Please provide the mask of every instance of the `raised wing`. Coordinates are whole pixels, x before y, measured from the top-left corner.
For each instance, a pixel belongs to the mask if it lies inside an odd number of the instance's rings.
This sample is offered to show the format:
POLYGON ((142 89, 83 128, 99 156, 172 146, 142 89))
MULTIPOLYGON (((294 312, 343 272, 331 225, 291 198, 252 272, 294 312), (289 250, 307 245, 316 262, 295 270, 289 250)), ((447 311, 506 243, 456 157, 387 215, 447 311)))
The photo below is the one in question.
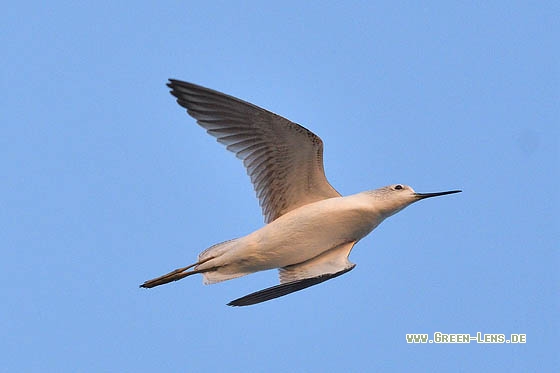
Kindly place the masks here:
POLYGON ((314 258, 302 263, 285 267, 280 269, 280 278, 281 284, 276 286, 270 287, 234 300, 227 304, 231 306, 246 306, 256 304, 283 296, 323 282, 341 275, 353 269, 356 266, 348 260, 348 256, 355 242, 351 242, 334 248, 314 258))
POLYGON ((266 223, 270 222, 289 211, 301 206, 320 200, 340 196, 338 192, 329 184, 324 174, 323 161, 323 146, 320 138, 305 128, 282 117, 252 104, 219 92, 186 82, 170 79, 168 85, 171 89, 171 94, 177 98, 177 102, 204 128, 230 151, 242 160, 256 192, 266 223))

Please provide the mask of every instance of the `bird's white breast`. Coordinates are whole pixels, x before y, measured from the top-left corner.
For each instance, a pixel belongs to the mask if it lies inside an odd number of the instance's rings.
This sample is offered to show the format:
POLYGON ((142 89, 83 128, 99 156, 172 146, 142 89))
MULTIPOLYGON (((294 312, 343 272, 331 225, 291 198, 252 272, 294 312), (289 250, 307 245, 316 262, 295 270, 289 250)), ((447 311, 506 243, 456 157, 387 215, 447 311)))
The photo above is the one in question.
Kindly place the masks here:
POLYGON ((361 193, 354 195, 327 199, 303 206, 287 213, 264 227, 240 239, 240 243, 235 254, 237 258, 243 258, 243 262, 252 269, 261 270, 282 267, 303 262, 343 243, 357 241, 365 236, 379 224, 380 220, 370 206, 371 202, 361 193))

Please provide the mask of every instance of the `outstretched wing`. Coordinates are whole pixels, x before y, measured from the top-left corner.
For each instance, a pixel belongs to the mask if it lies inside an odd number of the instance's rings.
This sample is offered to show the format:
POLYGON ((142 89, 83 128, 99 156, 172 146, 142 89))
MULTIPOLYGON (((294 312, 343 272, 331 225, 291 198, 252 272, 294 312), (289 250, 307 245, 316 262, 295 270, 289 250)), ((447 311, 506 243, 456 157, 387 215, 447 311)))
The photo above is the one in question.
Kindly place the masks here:
POLYGON ((320 200, 340 196, 338 192, 329 184, 324 174, 323 161, 323 145, 320 138, 305 128, 282 117, 252 104, 219 92, 186 82, 170 79, 168 85, 171 89, 171 94, 177 98, 177 102, 204 128, 230 151, 242 160, 256 192, 266 223, 270 222, 289 211, 301 206, 320 200))
POLYGON ((348 256, 355 242, 351 242, 336 247, 314 258, 302 263, 285 267, 280 269, 280 278, 281 284, 276 286, 270 287, 234 300, 227 304, 231 306, 246 306, 256 304, 283 296, 323 282, 341 275, 353 269, 356 266, 348 260, 348 256))

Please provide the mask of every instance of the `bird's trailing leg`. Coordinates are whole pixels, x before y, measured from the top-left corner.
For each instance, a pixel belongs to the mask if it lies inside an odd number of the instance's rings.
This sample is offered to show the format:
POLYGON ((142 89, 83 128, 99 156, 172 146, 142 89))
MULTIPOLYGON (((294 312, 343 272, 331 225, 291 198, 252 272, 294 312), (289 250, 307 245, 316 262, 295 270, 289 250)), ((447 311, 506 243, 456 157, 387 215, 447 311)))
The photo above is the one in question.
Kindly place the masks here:
POLYGON ((211 270, 215 270, 215 267, 205 269, 195 270, 188 271, 189 269, 204 263, 214 258, 210 257, 203 260, 185 267, 177 269, 169 273, 164 275, 144 282, 144 283, 139 286, 145 288, 150 288, 165 284, 171 282, 176 281, 188 276, 200 273, 203 273, 211 270))

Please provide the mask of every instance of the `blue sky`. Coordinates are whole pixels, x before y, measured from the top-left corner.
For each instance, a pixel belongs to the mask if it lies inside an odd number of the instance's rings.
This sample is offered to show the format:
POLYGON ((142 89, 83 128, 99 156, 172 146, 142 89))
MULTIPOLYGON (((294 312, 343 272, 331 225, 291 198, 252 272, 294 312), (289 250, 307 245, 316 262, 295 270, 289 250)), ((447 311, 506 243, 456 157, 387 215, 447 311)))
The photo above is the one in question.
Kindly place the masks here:
POLYGON ((0 310, 2 371, 273 371, 473 371, 551 371, 560 368, 557 347, 560 336, 558 180, 559 172, 559 6, 553 2, 433 2, 421 5, 416 2, 278 2, 271 6, 255 2, 134 2, 51 2, 47 5, 23 1, 2 7, 1 119, 4 131, 1 141, 0 215, 2 306, 0 310), (355 246, 350 259, 358 266, 346 275, 298 293, 253 307, 231 308, 224 304, 237 297, 277 283, 275 270, 207 287, 196 277, 151 290, 138 289, 141 282, 192 262, 200 251, 217 242, 247 234, 263 225, 259 206, 241 163, 217 144, 175 102, 165 86, 167 78, 187 80, 245 99, 308 127, 325 141, 325 169, 330 182, 344 195, 395 183, 406 183, 423 192, 461 188, 464 193, 420 202, 393 216, 355 246), (412 345, 405 342, 405 333, 439 333, 526 333, 527 344, 412 345))

